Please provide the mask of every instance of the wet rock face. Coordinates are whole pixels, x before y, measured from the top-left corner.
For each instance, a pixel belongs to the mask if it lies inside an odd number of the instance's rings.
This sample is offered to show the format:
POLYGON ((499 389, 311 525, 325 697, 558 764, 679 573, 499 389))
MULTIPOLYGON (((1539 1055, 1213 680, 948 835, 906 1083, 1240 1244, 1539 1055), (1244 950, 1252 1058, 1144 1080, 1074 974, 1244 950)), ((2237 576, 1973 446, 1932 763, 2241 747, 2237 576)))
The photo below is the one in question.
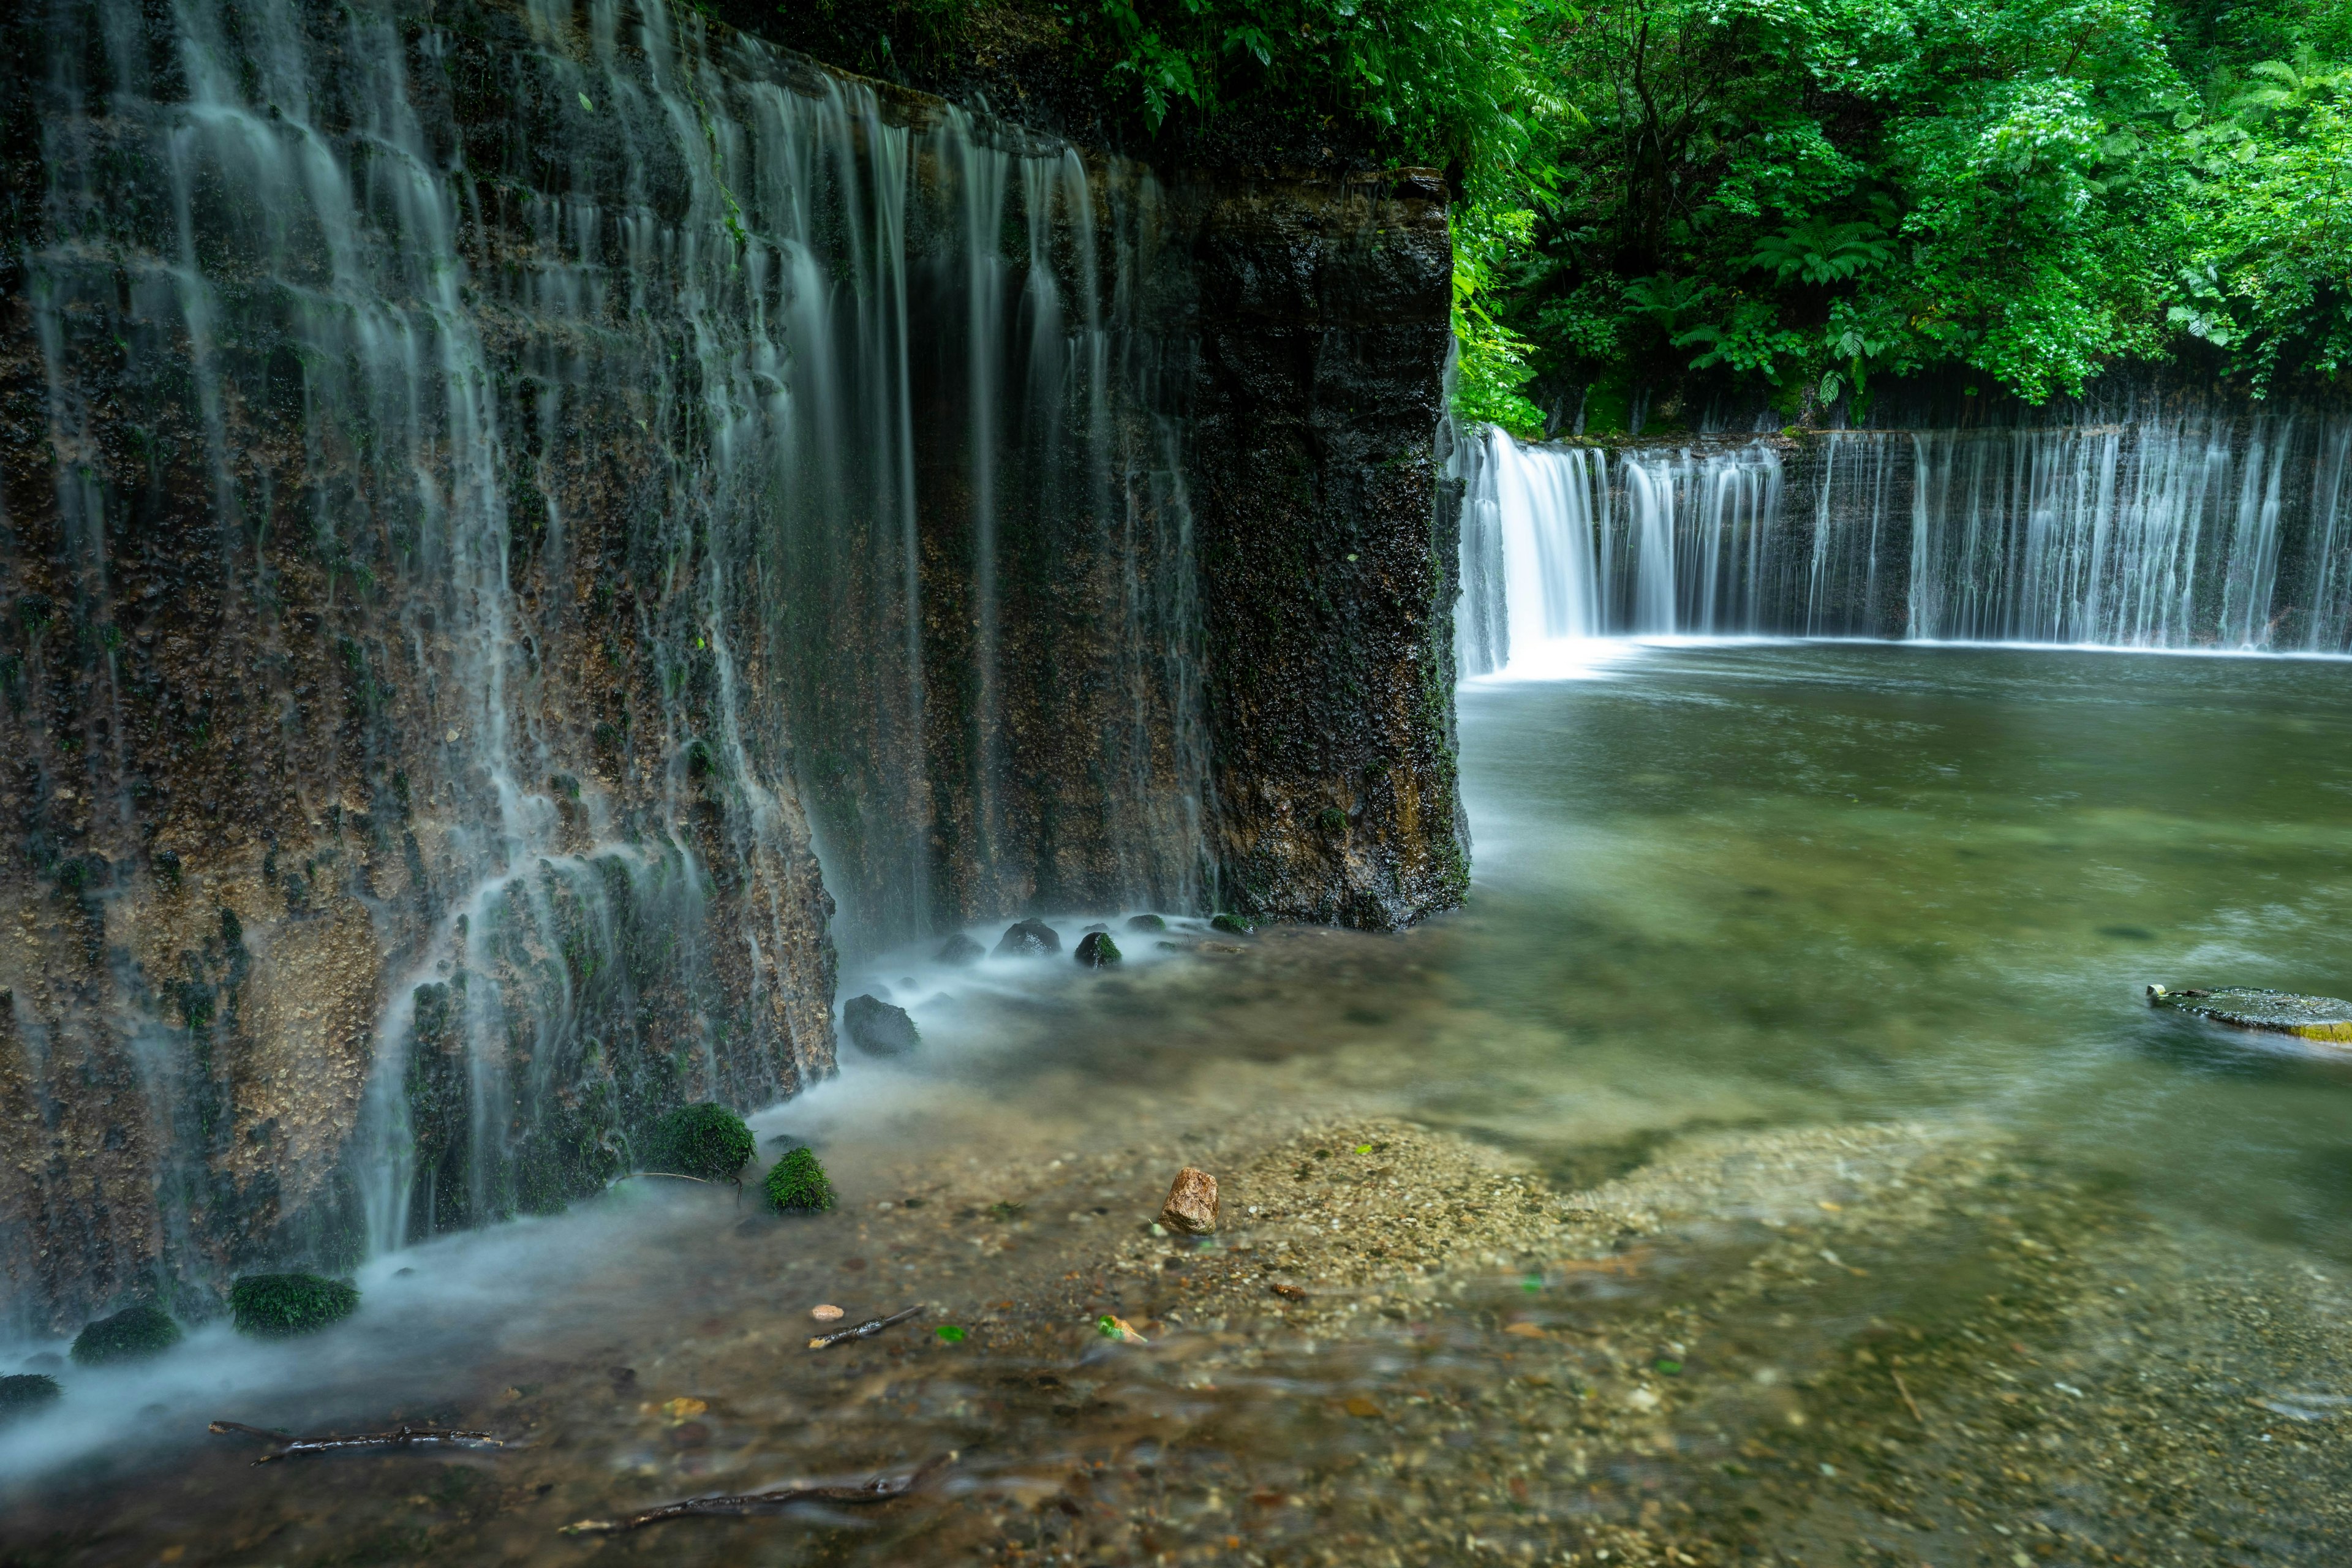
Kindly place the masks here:
MULTIPOLYGON (((1441 395, 1448 267, 1442 193, 1411 175, 1370 185, 1176 181, 1028 142, 913 95, 856 89, 677 13, 673 57, 499 0, 271 6, 221 0, 230 60, 217 79, 188 76, 187 11, 108 41, 63 35, 38 7, 0 16, 0 161, 31 200, 0 214, 0 1319, 63 1329, 141 1300, 200 1321, 240 1272, 349 1266, 369 1249, 560 1205, 619 1173, 665 1111, 701 1100, 747 1110, 833 1071, 834 902, 812 847, 816 819, 855 928, 896 938, 1032 908, 1148 906, 1395 925, 1459 900, 1464 865, 1451 753, 1447 571, 1429 444, 1441 395), (784 267, 779 233, 820 251, 856 204, 827 148, 878 141, 908 135, 906 321, 825 319, 811 340, 851 344, 835 366, 775 339, 823 289, 784 267), (956 172, 992 157, 1011 196, 971 244, 956 172), (976 374, 982 340, 1027 344, 1047 271, 1067 338, 976 374), (1039 375, 1097 331, 1123 380, 1084 387, 1039 375), (901 434, 828 467, 820 424, 901 434), (987 333, 957 325, 978 276, 999 289, 987 333), (979 405, 1066 411, 968 428, 979 405), (720 168, 695 115, 740 130, 720 168)), ((888 295, 878 271, 827 299, 888 295)))
POLYGON ((1467 886, 1468 838, 1458 799, 1452 713, 1456 507, 1442 499, 1433 438, 1443 410, 1452 261, 1444 189, 1435 176, 1410 172, 1371 182, 1232 181, 1187 193, 1198 206, 1194 259, 1199 341, 1191 433, 1215 814, 1212 832, 1223 903, 1244 913, 1388 930, 1459 903, 1467 886))

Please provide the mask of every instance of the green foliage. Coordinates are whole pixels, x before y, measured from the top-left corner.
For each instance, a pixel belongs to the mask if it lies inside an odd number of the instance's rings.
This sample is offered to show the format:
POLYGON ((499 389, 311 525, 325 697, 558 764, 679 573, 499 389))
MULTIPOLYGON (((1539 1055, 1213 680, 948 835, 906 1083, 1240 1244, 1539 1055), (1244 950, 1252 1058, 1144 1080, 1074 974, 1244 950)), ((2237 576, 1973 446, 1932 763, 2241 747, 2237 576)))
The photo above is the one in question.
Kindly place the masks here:
POLYGON ((1518 32, 1528 10, 1525 0, 1097 0, 1113 83, 1133 96, 1150 130, 1181 110, 1205 119, 1238 103, 1272 101, 1306 114, 1345 119, 1370 125, 1389 156, 1400 163, 1449 166, 1480 186, 1519 167, 1530 146, 1522 111, 1532 98, 1518 32))
POLYGON ((231 1319, 238 1332, 263 1336, 291 1336, 315 1331, 350 1316, 357 1310, 361 1295, 351 1283, 305 1273, 247 1276, 234 1282, 230 1294, 231 1319))
POLYGON ((732 1178, 753 1154, 756 1141, 741 1117, 724 1106, 709 1102, 682 1107, 661 1119, 652 1140, 652 1168, 708 1180, 732 1178))
POLYGON ((1866 395, 1872 375, 1955 366, 1984 372, 2031 401, 2080 390, 2116 359, 2161 360, 2198 339, 2261 384, 2282 374, 2341 380, 2352 363, 2352 6, 2268 0, 2179 16, 2141 0, 1545 0, 1520 25, 1531 138, 1512 192, 1486 197, 1493 211, 1533 213, 1532 227, 1496 246, 1497 221, 1475 212, 1457 219, 1461 411, 1517 427, 1533 407, 1526 388, 1700 374, 1760 384, 1799 403, 1866 395))
POLYGON ((831 1210, 835 1205, 835 1193, 820 1162, 811 1150, 802 1147, 791 1150, 770 1169, 762 1186, 769 1207, 779 1213, 814 1213, 831 1210))
POLYGON ((26 1415, 59 1398, 63 1391, 55 1378, 43 1374, 14 1374, 0 1377, 0 1424, 26 1415))
POLYGON ((69 1355, 78 1364, 93 1365, 147 1357, 169 1349, 182 1338, 181 1328, 168 1314, 151 1305, 134 1306, 85 1326, 73 1343, 69 1355))

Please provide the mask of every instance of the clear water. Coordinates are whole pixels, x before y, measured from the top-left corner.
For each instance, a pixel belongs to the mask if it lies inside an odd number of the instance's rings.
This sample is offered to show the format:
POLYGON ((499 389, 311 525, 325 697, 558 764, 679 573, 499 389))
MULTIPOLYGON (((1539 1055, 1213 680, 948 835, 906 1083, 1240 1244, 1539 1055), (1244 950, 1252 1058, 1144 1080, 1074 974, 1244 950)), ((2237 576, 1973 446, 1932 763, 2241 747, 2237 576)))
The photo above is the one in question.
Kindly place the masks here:
POLYGON ((926 1043, 909 1064, 848 1058, 842 1079, 759 1119, 762 1137, 814 1138, 844 1194, 832 1217, 779 1223, 721 1191, 635 1182, 560 1217, 447 1238, 372 1262, 361 1316, 309 1342, 255 1345, 213 1326, 148 1370, 65 1373, 64 1405, 0 1433, 8 1543, 34 1560, 106 1562, 575 1561, 593 1550, 661 1562, 1578 1562, 1789 1561, 2140 1562, 2338 1561, 2342 1468, 2329 1436, 2352 1391, 2341 1310, 2352 1273, 2352 1064, 2153 1015, 2147 982, 2352 990, 2352 663, 1885 646, 1754 644, 1598 649, 1581 679, 1474 683, 1460 694, 1465 777, 1478 861, 1471 907, 1398 938, 1297 930, 1234 940, 1183 922, 1103 976, 1063 960, 947 968, 910 951, 844 978, 912 1001, 926 1043), (1864 1152, 1790 1166, 1788 1205, 1727 1195, 1710 1224, 1667 1226, 1610 1265, 1524 1263, 1465 1244, 1344 1321, 1193 1310, 1185 1285, 1274 1245, 1279 1183, 1247 1173, 1255 1149, 1355 1123, 1395 1126, 1574 1192, 1695 1146, 1764 1148, 1793 1129, 1912 1129, 2012 1163, 1976 1187, 1931 1194, 1949 1220, 1863 1231, 1864 1198, 1812 1202, 1818 1174, 1864 1187, 1864 1152), (699 1492, 866 1477, 951 1450, 958 1460, 929 1501, 669 1525, 594 1547, 558 1527, 699 1492), (371 1457, 262 1467, 202 1426, 216 1416, 315 1432, 439 1418, 522 1438, 488 1458, 371 1457), (1188 1159, 1224 1173, 1228 1221, 1217 1251, 1118 1272, 1171 1175, 1188 1159), (801 1346, 819 1300, 863 1315, 916 1301, 971 1334, 952 1347, 924 1332, 815 1356, 801 1346), (1670 1420, 1638 1429, 1597 1414, 1633 1374, 1601 1363, 1612 1335, 1644 1357, 1689 1356, 1670 1420), (1984 1230, 2025 1224, 2077 1293, 2042 1298, 1984 1273, 1984 1230), (1899 1385, 1857 1367, 1903 1324, 1959 1347, 1899 1385), (1748 1299, 1728 1287, 1780 1247, 1832 1261, 1826 1279, 1748 1299), (1109 1347, 1090 1326, 1107 1310, 1150 1326, 1149 1352, 1109 1347), (1911 1473, 1931 1535, 1879 1490, 1911 1473), (1976 1303, 1996 1286, 2022 1305, 1995 1335, 1976 1303), (2217 1280, 2257 1304, 2200 1315, 2217 1280), (2110 1325, 2094 1308, 2167 1302, 2110 1325))

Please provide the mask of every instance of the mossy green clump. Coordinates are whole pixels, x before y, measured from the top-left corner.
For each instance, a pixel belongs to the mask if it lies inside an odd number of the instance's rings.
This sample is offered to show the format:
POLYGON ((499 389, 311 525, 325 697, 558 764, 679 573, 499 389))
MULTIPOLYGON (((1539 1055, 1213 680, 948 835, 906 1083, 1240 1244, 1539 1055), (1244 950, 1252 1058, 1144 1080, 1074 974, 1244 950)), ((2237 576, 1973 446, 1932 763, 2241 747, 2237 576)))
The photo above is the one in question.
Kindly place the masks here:
POLYGON ((0 1377, 0 1424, 26 1415, 59 1398, 63 1391, 55 1378, 45 1374, 17 1374, 0 1377))
POLYGON ((319 1331, 354 1313, 361 1300, 358 1289, 349 1283, 303 1272, 249 1276, 236 1281, 230 1290, 232 1321, 239 1332, 271 1337, 297 1335, 319 1331))
POLYGON ((182 1338, 182 1328, 166 1313, 150 1304, 132 1307, 87 1325, 77 1337, 69 1352, 74 1363, 90 1366, 142 1358, 163 1352, 182 1338))
POLYGON ((835 1208, 835 1195, 831 1182, 814 1153, 804 1146, 788 1151, 769 1172, 763 1184, 768 1205, 778 1213, 818 1213, 835 1208))
POLYGON ((754 1152, 755 1139, 741 1117, 720 1104, 708 1102, 684 1107, 667 1115, 657 1126, 653 1142, 656 1169, 707 1180, 723 1180, 735 1177, 754 1152))
POLYGON ((1168 928, 1164 918, 1155 913, 1144 913, 1129 917, 1126 922, 1126 929, 1132 932, 1164 932, 1168 928))
POLYGON ((1100 968, 1118 964, 1123 956, 1108 932, 1098 931, 1087 934, 1078 945, 1076 954, 1076 962, 1087 968, 1100 968))
POLYGON ((1248 917, 1229 912, 1219 912, 1213 917, 1211 923, 1213 930, 1231 934, 1251 934, 1256 922, 1248 917))

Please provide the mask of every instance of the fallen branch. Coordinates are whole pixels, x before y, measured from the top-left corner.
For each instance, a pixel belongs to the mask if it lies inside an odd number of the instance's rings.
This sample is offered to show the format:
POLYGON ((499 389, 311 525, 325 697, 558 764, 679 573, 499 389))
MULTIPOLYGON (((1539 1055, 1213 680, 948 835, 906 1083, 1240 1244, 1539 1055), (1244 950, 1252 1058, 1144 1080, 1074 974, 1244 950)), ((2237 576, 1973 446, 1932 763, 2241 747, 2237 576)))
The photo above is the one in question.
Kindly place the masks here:
POLYGON ((1899 1372, 1889 1368, 1896 1389, 1916 1422, 1924 1428, 1927 1424, 1899 1372))
POLYGON ((867 1321, 854 1327, 825 1335, 812 1338, 807 1343, 810 1350, 822 1350, 841 1342, 872 1337, 893 1326, 919 1315, 923 1309, 919 1306, 908 1308, 889 1317, 867 1321))
POLYGON ((780 1510, 804 1502, 866 1505, 895 1500, 917 1489, 956 1457, 951 1453, 931 1459, 909 1474, 897 1478, 877 1477, 859 1486, 780 1489, 756 1493, 684 1500, 610 1521, 586 1520, 563 1527, 562 1534, 621 1533, 672 1520, 693 1517, 746 1517, 780 1510))
POLYGON ((298 1456, 336 1453, 383 1447, 436 1447, 498 1448, 505 1446, 504 1441, 484 1432, 404 1426, 390 1432, 305 1438, 238 1422, 215 1420, 207 1428, 214 1434, 248 1436, 278 1446, 254 1461, 257 1465, 298 1456))

